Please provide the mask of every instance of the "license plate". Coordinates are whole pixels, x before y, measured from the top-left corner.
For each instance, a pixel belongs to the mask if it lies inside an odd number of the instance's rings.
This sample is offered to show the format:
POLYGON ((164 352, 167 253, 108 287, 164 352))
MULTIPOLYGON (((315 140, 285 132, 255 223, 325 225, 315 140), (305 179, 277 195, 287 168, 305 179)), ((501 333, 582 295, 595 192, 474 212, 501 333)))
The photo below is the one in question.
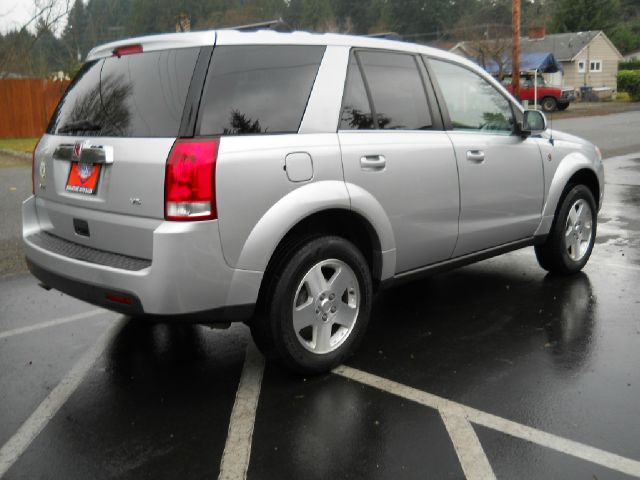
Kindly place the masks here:
POLYGON ((66 186, 66 191, 75 193, 79 193, 87 195, 93 195, 96 193, 97 189, 98 180, 101 168, 101 164, 92 164, 73 162, 70 171, 66 186))

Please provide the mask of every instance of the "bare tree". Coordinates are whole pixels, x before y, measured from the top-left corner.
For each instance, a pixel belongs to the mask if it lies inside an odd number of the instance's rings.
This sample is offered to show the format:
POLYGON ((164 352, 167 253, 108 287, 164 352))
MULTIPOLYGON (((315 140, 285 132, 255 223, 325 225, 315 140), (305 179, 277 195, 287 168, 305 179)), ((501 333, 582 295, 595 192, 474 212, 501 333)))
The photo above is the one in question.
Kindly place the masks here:
POLYGON ((486 69, 494 62, 497 66, 498 71, 497 74, 501 80, 507 72, 507 68, 510 62, 510 54, 512 47, 511 32, 509 26, 498 24, 494 24, 478 25, 473 23, 473 19, 463 17, 458 23, 456 30, 461 37, 465 38, 464 49, 469 57, 486 69))
POLYGON ((35 44, 42 35, 48 32, 56 32, 71 8, 71 0, 33 0, 32 13, 28 20, 14 30, 1 37, 0 60, 0 78, 4 78, 11 73, 10 69, 19 66, 22 71, 31 64, 31 57, 35 44))

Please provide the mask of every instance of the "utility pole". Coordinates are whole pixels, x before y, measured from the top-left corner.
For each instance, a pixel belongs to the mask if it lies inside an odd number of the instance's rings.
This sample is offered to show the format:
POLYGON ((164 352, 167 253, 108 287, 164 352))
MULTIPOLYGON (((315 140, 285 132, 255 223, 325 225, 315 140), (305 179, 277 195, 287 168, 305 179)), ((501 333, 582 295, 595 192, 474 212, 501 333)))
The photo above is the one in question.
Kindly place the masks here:
POLYGON ((520 35, 521 13, 521 0, 512 0, 512 90, 515 97, 519 99, 520 89, 520 35))

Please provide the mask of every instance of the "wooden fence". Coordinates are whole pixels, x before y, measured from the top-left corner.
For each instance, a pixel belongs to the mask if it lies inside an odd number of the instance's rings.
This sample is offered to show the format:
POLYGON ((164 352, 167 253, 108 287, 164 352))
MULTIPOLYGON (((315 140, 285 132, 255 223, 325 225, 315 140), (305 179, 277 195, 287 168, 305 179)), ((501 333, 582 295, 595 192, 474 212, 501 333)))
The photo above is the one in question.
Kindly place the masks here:
POLYGON ((0 138, 27 137, 37 137, 43 134, 59 100, 70 81, 55 81, 39 79, 0 79, 0 138))

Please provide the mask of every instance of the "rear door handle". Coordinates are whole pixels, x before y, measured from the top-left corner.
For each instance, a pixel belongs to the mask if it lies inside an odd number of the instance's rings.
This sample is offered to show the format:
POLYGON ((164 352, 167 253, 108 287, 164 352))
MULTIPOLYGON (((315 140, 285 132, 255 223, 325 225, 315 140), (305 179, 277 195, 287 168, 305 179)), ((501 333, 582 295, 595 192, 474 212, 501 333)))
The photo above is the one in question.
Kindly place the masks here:
POLYGON ((360 161, 361 169, 369 171, 374 171, 383 170, 386 165, 386 160, 384 156, 380 155, 369 155, 361 157, 360 161))
POLYGON ((480 163, 484 162, 485 158, 485 153, 481 150, 471 150, 467 151, 466 156, 468 161, 476 163, 480 163))

